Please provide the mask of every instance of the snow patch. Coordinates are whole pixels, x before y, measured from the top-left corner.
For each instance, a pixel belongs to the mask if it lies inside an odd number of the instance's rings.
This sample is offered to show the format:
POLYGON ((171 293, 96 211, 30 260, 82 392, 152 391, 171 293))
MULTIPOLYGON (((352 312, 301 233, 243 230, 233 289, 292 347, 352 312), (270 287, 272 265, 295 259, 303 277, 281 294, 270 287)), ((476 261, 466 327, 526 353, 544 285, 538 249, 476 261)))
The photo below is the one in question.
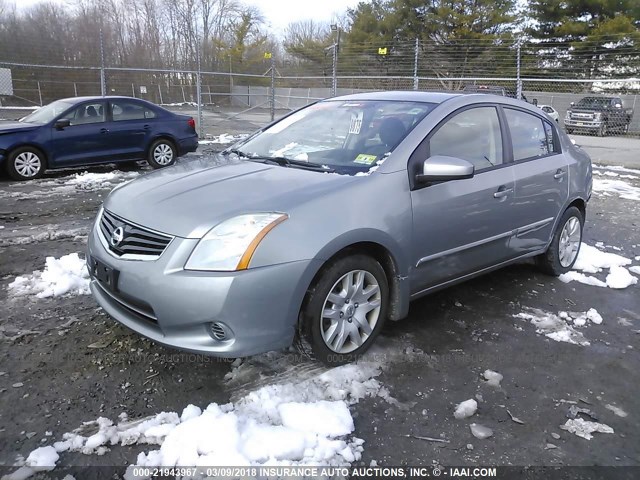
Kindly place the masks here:
POLYGON ((235 143, 248 137, 248 134, 238 134, 234 135, 226 133, 201 140, 198 142, 200 145, 219 144, 230 144, 235 143))
POLYGON ((44 446, 36 449, 32 451, 24 463, 24 465, 9 475, 3 476, 1 480, 24 480, 32 476, 38 472, 46 471, 50 471, 54 469, 55 465, 59 458, 58 454, 54 447, 50 446, 44 446))
POLYGON ((628 416, 627 412, 626 412, 621 408, 611 404, 607 404, 606 403, 605 408, 611 411, 616 415, 623 418, 628 416))
POLYGON ((640 201, 640 188, 634 186, 623 180, 614 179, 616 180, 593 178, 593 191, 606 196, 612 195, 616 195, 621 198, 631 200, 640 201))
POLYGON ((628 287, 637 283, 638 279, 629 273, 629 272, 626 268, 618 266, 612 266, 610 272, 606 278, 606 283, 608 287, 615 289, 623 289, 628 287))
POLYGON ((488 385, 500 388, 500 382, 502 381, 503 377, 504 376, 499 373, 488 369, 483 372, 483 377, 487 382, 488 385))
POLYGON ((459 403, 454 412, 454 417, 457 419, 462 419, 470 417, 476 413, 477 409, 477 403, 475 399, 470 399, 459 403))
POLYGON ((593 246, 583 243, 582 242, 578 256, 572 270, 559 276, 560 280, 565 283, 573 281, 577 281, 584 284, 601 287, 607 287, 617 289, 622 289, 637 283, 637 278, 631 275, 624 266, 628 265, 632 262, 630 259, 614 253, 605 252, 593 246), (592 275, 585 275, 589 273, 593 274, 602 272, 605 269, 610 269, 604 282, 592 275))
POLYGON ((605 424, 585 420, 580 418, 566 420, 567 422, 559 427, 561 429, 567 431, 587 440, 593 439, 592 433, 596 432, 613 434, 614 432, 613 428, 605 424))
POLYGON ((74 295, 89 294, 89 276, 84 259, 80 258, 79 253, 72 253, 59 258, 47 257, 45 269, 41 271, 34 271, 31 275, 18 277, 8 285, 9 294, 16 296, 34 295, 39 298, 57 297, 68 294, 74 295))
POLYGON ((525 309, 531 313, 523 312, 513 315, 514 317, 529 321, 536 328, 536 332, 556 341, 586 346, 590 345, 581 332, 575 329, 584 326, 585 326, 588 320, 596 324, 602 323, 602 318, 595 308, 585 312, 567 312, 561 311, 558 315, 538 309, 530 308, 525 309))

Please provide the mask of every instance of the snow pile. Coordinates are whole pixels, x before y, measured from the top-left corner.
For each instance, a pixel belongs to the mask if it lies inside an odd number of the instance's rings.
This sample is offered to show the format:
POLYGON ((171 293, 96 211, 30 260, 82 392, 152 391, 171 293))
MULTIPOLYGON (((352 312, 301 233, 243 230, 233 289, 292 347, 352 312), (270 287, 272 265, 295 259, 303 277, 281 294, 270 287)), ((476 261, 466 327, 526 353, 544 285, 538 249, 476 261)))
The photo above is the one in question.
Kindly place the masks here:
POLYGON ((500 388, 500 383, 503 379, 503 375, 497 372, 488 369, 483 372, 483 377, 487 382, 488 385, 500 388))
POLYGON ((50 471, 54 469, 59 456, 54 447, 46 446, 32 451, 22 466, 11 474, 2 477, 2 480, 22 480, 33 476, 35 473, 45 471, 50 471))
POLYGON ((593 174, 603 176, 614 177, 629 179, 636 179, 640 178, 639 176, 635 175, 625 174, 621 174, 609 171, 605 171, 597 170, 593 169, 593 174))
POLYGON ((632 260, 617 254, 605 252, 585 243, 582 242, 578 256, 572 270, 560 276, 559 279, 566 283, 574 281, 594 286, 621 289, 637 283, 637 278, 630 275, 624 266, 630 264, 632 260), (608 268, 610 272, 607 276, 605 281, 586 274, 591 273, 592 274, 601 272, 608 268))
POLYGON ((560 311, 558 315, 538 309, 527 308, 531 313, 523 312, 513 315, 516 318, 527 320, 536 327, 536 332, 556 341, 586 346, 590 345, 581 332, 575 329, 586 325, 588 320, 592 323, 597 324, 601 324, 603 320, 601 315, 593 307, 586 312, 570 312, 560 311))
POLYGON ((132 179, 138 176, 139 172, 130 172, 112 171, 114 172, 100 173, 96 173, 84 172, 76 174, 72 177, 64 182, 64 184, 73 186, 77 189, 90 191, 107 188, 111 188, 116 181, 132 179))
POLYGON ((13 282, 8 285, 8 290, 11 295, 16 296, 35 295, 39 298, 55 297, 67 294, 89 294, 89 277, 85 260, 80 258, 78 253, 72 253, 59 258, 47 257, 44 271, 35 271, 30 275, 24 277, 19 275, 13 282))
POLYGON ((596 432, 613 434, 614 432, 613 428, 605 424, 585 420, 581 418, 577 418, 575 419, 569 419, 564 425, 560 425, 560 429, 567 431, 587 440, 593 439, 592 433, 596 432))
POLYGON ((612 195, 616 195, 624 199, 640 201, 640 188, 636 187, 625 181, 616 179, 607 179, 593 178, 593 191, 607 196, 612 195))
POLYGON ((454 417, 457 419, 462 419, 470 417, 476 413, 477 409, 477 403, 475 399, 470 399, 460 403, 456 408, 454 412, 454 417))
POLYGON ((223 134, 202 140, 198 141, 200 145, 216 144, 231 144, 237 142, 246 138, 249 134, 239 134, 235 135, 224 133, 223 134))
MULTIPOLYGON (((86 423, 74 432, 64 434, 62 440, 54 444, 54 452, 72 451, 101 455, 114 445, 160 445, 159 449, 140 453, 135 461, 137 466, 158 466, 265 465, 311 465, 347 466, 361 458, 364 441, 353 436, 354 422, 348 407, 365 397, 378 395, 382 387, 375 377, 381 373, 381 362, 364 360, 357 363, 330 369, 301 381, 263 386, 234 402, 223 405, 212 403, 203 410, 193 405, 186 406, 180 416, 174 412, 164 412, 151 417, 130 421, 123 414, 117 424, 106 418, 86 423)), ((125 478, 133 478, 131 465, 125 478)))

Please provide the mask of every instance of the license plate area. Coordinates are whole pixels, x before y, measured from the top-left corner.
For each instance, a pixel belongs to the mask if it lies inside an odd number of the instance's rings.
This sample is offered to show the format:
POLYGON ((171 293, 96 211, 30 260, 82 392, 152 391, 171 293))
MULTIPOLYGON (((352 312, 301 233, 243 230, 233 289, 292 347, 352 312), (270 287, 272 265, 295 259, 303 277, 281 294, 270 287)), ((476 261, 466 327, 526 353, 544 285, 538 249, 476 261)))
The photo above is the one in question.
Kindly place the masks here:
POLYGON ((100 261, 92 258, 90 264, 92 272, 92 276, 96 278, 103 286, 109 290, 117 291, 117 286, 119 274, 119 271, 113 268, 108 266, 100 261))

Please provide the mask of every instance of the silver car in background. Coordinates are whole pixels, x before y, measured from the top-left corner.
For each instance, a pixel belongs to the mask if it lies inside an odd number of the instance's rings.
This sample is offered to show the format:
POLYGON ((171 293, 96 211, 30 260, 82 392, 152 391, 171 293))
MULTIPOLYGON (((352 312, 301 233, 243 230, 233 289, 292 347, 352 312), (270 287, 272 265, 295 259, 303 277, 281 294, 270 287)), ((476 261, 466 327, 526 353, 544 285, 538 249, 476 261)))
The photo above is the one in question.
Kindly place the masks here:
POLYGON ((105 201, 89 237, 87 258, 93 295, 106 312, 126 326, 159 343, 184 350, 225 357, 240 357, 289 346, 299 337, 308 340, 317 359, 329 364, 340 364, 357 358, 371 345, 386 320, 397 321, 407 316, 410 300, 531 256, 545 273, 558 275, 571 269, 579 251, 592 178, 591 161, 539 108, 508 97, 417 92, 382 92, 332 98, 301 109, 259 131, 213 159, 198 159, 145 175, 113 191, 105 201))

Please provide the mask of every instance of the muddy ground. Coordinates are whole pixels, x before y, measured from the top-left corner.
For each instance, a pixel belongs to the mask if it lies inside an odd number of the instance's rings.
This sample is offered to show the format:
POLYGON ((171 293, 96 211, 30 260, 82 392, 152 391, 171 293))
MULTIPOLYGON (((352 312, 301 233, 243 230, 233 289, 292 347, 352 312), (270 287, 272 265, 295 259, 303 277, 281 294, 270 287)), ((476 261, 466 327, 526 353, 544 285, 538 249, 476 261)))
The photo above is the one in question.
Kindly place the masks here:
MULTIPOLYGON (((373 459, 380 465, 503 465, 640 466, 640 284, 620 291, 561 281, 541 274, 527 261, 416 301, 406 320, 388 325, 374 354, 390 357, 379 379, 397 402, 378 397, 365 399, 353 407, 357 436, 366 440, 362 463, 368 466, 373 459), (552 312, 597 309, 605 320, 601 325, 590 325, 583 330, 589 347, 557 342, 538 334, 530 323, 513 317, 528 307, 552 312), (593 411, 601 422, 613 427, 615 434, 597 434, 589 441, 559 429, 572 403, 593 411), (456 404, 470 398, 478 398, 479 409, 472 421, 494 429, 493 437, 480 441, 471 435, 468 420, 455 420, 452 414, 456 404), (500 389, 487 385, 480 376, 485 369, 499 371, 504 377, 500 389), (622 418, 605 405, 619 406, 628 416, 622 418), (421 440, 415 436, 439 438, 449 443, 421 440), (397 354, 408 348, 413 355, 397 354), (524 422, 515 423, 510 414, 524 422)), ((89 295, 41 299, 9 296, 7 286, 17 276, 44 269, 45 257, 85 251, 86 232, 104 196, 122 178, 89 188, 68 188, 66 182, 76 171, 52 173, 36 182, 18 184, 0 177, 0 262, 0 465, 12 465, 16 458, 102 415, 114 419, 125 410, 131 419, 165 411, 180 411, 189 403, 204 406, 212 402, 225 403, 258 386, 321 372, 323 367, 293 356, 281 356, 276 362, 255 358, 250 375, 225 381, 231 362, 179 353, 145 340, 110 319, 89 295)), ((584 239, 588 243, 604 242, 606 249, 630 258, 640 255, 640 202, 596 194, 589 205, 584 239)), ((102 457, 70 453, 61 455, 60 465, 129 465, 144 447, 116 447, 102 457)), ((109 166, 88 169, 95 173, 109 172, 109 166)), ((55 479, 65 476, 57 470, 50 475, 55 479)))

